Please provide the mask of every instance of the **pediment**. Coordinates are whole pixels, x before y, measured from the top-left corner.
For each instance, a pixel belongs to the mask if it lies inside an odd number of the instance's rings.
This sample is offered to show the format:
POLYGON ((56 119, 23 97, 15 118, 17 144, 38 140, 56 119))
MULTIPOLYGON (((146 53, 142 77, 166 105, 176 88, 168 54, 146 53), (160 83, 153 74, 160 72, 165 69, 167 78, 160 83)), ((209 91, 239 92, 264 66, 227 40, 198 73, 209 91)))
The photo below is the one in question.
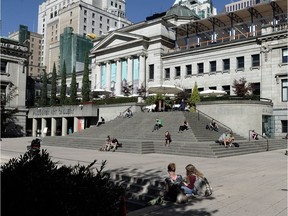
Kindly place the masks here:
POLYGON ((102 40, 97 44, 95 45, 91 51, 91 53, 104 49, 111 48, 119 47, 127 44, 128 43, 133 43, 133 41, 145 40, 143 39, 146 39, 142 36, 129 33, 120 32, 114 31, 108 35, 102 40))

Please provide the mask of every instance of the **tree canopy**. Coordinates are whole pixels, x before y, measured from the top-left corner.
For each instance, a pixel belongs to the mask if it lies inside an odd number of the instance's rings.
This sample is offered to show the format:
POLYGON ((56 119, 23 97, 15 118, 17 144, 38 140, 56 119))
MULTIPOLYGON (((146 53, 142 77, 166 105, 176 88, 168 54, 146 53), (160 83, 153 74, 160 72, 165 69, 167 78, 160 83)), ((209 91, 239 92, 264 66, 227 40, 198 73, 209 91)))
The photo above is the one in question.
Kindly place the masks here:
POLYGON ((57 76, 55 63, 54 61, 52 74, 51 87, 51 93, 50 104, 51 106, 55 106, 56 104, 56 100, 57 88, 57 84, 56 82, 57 76))
POLYGON ((89 101, 90 100, 89 96, 90 92, 89 73, 89 63, 88 52, 86 52, 85 57, 84 65, 84 69, 82 83, 82 101, 85 102, 89 101))

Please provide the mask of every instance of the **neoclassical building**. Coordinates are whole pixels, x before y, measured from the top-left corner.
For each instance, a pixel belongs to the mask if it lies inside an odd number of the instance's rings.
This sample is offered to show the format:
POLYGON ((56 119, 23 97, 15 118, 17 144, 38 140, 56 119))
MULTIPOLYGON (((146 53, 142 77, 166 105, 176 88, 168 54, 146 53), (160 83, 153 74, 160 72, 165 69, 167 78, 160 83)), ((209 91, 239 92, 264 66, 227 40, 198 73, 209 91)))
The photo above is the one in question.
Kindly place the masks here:
POLYGON ((258 96, 263 100, 267 100, 273 102, 273 112, 263 115, 262 122, 262 131, 273 130, 276 136, 281 136, 287 133, 287 108, 288 90, 287 67, 288 60, 287 37, 287 0, 278 0, 257 5, 230 13, 221 14, 200 20, 197 15, 186 7, 175 4, 164 16, 151 19, 112 32, 106 36, 96 40, 90 55, 92 59, 91 89, 105 89, 112 92, 116 95, 123 95, 123 85, 132 86, 134 95, 141 86, 147 89, 151 86, 159 84, 166 84, 179 86, 191 92, 196 82, 200 91, 209 89, 224 90, 230 95, 235 94, 232 87, 234 80, 238 80, 243 77, 253 86, 253 94, 258 96))

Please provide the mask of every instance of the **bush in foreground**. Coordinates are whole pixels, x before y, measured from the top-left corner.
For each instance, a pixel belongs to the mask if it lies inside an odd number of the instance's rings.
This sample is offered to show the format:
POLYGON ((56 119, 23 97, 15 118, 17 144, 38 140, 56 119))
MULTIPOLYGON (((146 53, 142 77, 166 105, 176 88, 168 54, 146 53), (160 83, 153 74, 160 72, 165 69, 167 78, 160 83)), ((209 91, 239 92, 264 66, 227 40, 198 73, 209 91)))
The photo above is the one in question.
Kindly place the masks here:
POLYGON ((125 192, 123 188, 112 183, 109 174, 102 172, 107 161, 102 161, 101 166, 93 173, 93 167, 96 163, 96 160, 86 167, 78 165, 74 166, 58 166, 58 163, 53 162, 46 151, 42 149, 42 153, 37 155, 33 158, 27 153, 20 157, 11 159, 9 162, 1 166, 1 214, 7 216, 11 215, 50 216, 62 216, 66 215, 73 216, 94 216, 119 215, 119 199, 125 192))

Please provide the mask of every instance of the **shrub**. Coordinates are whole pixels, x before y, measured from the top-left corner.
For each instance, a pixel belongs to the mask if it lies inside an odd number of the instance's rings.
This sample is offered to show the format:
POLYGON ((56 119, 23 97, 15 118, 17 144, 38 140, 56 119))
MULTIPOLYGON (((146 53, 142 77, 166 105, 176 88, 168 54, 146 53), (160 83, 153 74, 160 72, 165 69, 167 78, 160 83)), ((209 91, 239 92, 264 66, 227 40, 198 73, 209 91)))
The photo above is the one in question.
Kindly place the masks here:
POLYGON ((125 192, 123 188, 112 183, 109 174, 102 172, 107 161, 102 161, 100 168, 96 168, 96 173, 93 172, 93 167, 96 163, 96 160, 86 167, 78 165, 74 166, 58 166, 59 164, 51 160, 49 154, 43 149, 42 153, 37 155, 33 158, 27 153, 20 157, 11 159, 9 162, 1 166, 1 180, 2 198, 1 196, 2 215, 28 215, 32 216, 37 215, 48 216, 63 215, 76 216, 97 215, 102 216, 109 215, 119 215, 119 199, 125 192))

